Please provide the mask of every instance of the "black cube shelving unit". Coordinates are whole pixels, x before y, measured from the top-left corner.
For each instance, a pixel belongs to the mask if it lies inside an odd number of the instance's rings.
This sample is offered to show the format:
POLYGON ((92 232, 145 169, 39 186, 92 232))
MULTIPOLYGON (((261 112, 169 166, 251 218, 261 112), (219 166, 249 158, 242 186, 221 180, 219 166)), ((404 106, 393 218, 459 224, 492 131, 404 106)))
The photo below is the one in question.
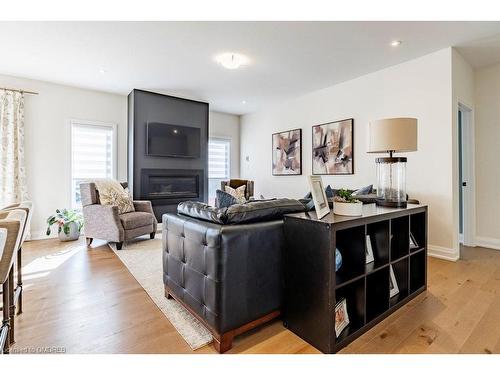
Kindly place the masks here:
POLYGON ((284 325, 289 329, 324 353, 335 353, 427 288, 427 206, 409 204, 407 208, 388 208, 369 204, 363 206, 363 215, 359 217, 349 217, 330 214, 319 221, 314 212, 286 215, 284 219, 286 245, 285 252, 285 280, 284 325), (335 305, 345 297, 350 322, 337 338, 335 332, 335 305), (400 292, 390 298, 390 271, 392 267, 400 292), (367 234, 373 251, 374 261, 366 264, 366 248, 367 234), (335 248, 342 253, 342 267, 335 272, 335 248), (419 247, 410 251, 410 231, 419 247))

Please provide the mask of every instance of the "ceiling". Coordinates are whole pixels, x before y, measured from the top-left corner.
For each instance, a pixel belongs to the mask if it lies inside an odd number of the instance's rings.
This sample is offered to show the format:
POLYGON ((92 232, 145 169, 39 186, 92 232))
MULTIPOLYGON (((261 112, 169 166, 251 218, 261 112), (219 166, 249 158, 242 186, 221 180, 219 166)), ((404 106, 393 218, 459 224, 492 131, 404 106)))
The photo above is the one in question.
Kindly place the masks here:
POLYGON ((0 61, 0 73, 127 95, 134 87, 208 101, 213 110, 238 114, 249 113, 281 100, 297 96, 424 55, 449 46, 459 46, 462 53, 474 66, 483 66, 500 61, 500 22, 0 22, 3 57, 0 61), (251 64, 237 70, 226 70, 214 61, 215 55, 228 51, 242 53, 249 57, 251 64), (402 44, 396 48, 389 45, 392 40, 403 40, 402 44))

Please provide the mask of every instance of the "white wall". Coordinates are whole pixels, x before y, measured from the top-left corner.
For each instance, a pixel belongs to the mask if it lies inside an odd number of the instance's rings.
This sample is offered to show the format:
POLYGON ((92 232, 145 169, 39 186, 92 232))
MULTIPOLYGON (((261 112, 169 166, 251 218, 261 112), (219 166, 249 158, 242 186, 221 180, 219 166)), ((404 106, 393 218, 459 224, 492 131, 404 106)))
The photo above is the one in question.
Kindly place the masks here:
POLYGON ((500 118, 500 64, 477 70, 475 74, 475 107, 476 169, 476 216, 477 220, 476 231, 476 245, 500 249, 500 227, 499 223, 500 211, 500 166, 499 162, 500 118))
POLYGON ((240 120, 239 116, 235 115, 212 111, 209 113, 209 136, 229 139, 231 140, 230 153, 230 172, 231 178, 239 178, 240 174, 240 120))
POLYGON ((266 197, 302 197, 309 191, 307 177, 311 172, 311 125, 354 117, 354 158, 355 174, 351 176, 323 176, 324 185, 329 184, 335 187, 360 187, 376 182, 375 155, 367 153, 367 126, 369 121, 382 118, 406 116, 418 118, 418 152, 408 153, 407 174, 407 189, 410 197, 414 197, 429 205, 429 233, 430 253, 437 250, 453 255, 458 251, 454 246, 452 179, 452 100, 451 47, 438 52, 306 95, 259 112, 241 117, 241 154, 240 171, 241 177, 255 180, 256 197, 262 194, 266 197), (303 176, 271 176, 271 133, 294 128, 303 128, 303 176))
POLYGON ((0 75, 0 87, 13 88, 39 92, 39 95, 25 95, 25 150, 28 191, 30 198, 34 203, 34 214, 32 224, 32 238, 45 238, 45 219, 58 208, 70 207, 70 161, 69 157, 70 149, 68 119, 90 120, 108 122, 117 124, 118 148, 118 157, 117 174, 119 179, 126 179, 127 172, 126 165, 127 142, 126 119, 126 97, 122 96, 33 80, 0 75))

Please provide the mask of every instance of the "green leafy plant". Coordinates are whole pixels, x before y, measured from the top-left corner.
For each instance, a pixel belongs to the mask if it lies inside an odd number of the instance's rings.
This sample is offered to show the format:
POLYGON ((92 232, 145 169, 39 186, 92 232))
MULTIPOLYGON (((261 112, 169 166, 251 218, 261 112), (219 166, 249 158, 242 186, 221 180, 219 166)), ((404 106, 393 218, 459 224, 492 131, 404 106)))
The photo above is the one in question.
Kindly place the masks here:
POLYGON ((80 212, 76 210, 68 209, 61 209, 63 210, 56 209, 56 214, 51 216, 47 220, 48 227, 45 235, 51 235, 51 227, 54 223, 58 225, 58 232, 59 234, 62 230, 67 236, 70 232, 70 223, 77 223, 79 232, 83 227, 83 218, 80 212))
POLYGON ((335 201, 339 202, 348 203, 358 203, 359 201, 352 196, 352 192, 346 189, 341 189, 337 191, 337 196, 335 197, 335 201))

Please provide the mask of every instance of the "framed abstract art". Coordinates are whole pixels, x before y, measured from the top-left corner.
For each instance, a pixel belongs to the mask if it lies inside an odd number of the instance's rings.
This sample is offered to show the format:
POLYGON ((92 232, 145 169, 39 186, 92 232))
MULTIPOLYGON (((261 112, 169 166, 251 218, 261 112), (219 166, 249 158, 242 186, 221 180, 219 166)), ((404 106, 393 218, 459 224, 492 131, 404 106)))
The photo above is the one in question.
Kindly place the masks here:
POLYGON ((272 134, 272 174, 276 176, 291 175, 302 175, 302 129, 295 129, 272 134))
POLYGON ((354 121, 352 118, 344 120, 312 126, 312 173, 315 175, 341 175, 354 173, 354 158, 353 125, 354 121))

